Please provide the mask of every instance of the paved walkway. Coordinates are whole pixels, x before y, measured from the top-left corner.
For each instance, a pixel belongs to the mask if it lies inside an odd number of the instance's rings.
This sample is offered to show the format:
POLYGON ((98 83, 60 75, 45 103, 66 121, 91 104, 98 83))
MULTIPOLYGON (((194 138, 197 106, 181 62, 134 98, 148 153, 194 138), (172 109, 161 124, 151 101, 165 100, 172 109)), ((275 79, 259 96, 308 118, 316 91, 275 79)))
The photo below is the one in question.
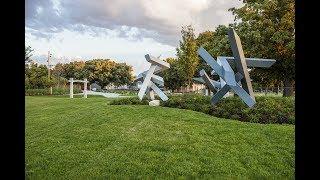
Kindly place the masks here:
MULTIPOLYGON (((122 96, 121 94, 113 93, 107 93, 101 92, 89 91, 88 89, 87 94, 88 95, 98 95, 103 96, 107 98, 113 98, 124 97, 128 97, 126 96, 122 96)), ((73 94, 76 95, 83 95, 83 93, 79 93, 77 94, 73 94)))
POLYGON ((112 93, 97 92, 93 91, 87 91, 87 94, 90 95, 99 95, 109 98, 115 98, 120 96, 120 94, 112 93))

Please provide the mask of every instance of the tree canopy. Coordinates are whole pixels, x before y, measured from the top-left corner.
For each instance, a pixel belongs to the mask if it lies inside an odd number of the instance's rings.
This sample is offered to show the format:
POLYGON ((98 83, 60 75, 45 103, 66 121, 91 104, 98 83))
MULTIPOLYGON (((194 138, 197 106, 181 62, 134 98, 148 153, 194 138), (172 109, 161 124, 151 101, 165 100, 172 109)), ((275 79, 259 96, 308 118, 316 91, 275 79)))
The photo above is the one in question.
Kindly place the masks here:
POLYGON ((82 79, 87 78, 90 83, 97 82, 101 86, 106 86, 110 84, 117 86, 129 84, 132 82, 133 78, 132 71, 133 71, 132 67, 124 63, 117 63, 109 59, 95 59, 88 61, 76 61, 64 64, 59 63, 54 67, 53 72, 54 75, 61 76, 67 79, 72 78, 78 79, 82 79))
MULTIPOLYGON (((293 87, 295 81, 295 53, 294 2, 293 0, 243 0, 244 6, 237 8, 228 9, 235 15, 235 22, 228 26, 220 25, 212 31, 207 31, 200 33, 196 39, 198 47, 203 46, 213 57, 222 56, 232 56, 231 47, 227 35, 227 30, 230 28, 234 28, 239 36, 244 50, 245 56, 248 57, 265 58, 274 59, 277 61, 274 65, 267 69, 261 68, 253 68, 249 75, 255 83, 266 86, 272 86, 283 85, 287 87, 293 87)), ((204 69, 210 72, 207 66, 201 61, 199 64, 197 71, 204 69)), ((288 96, 292 95, 293 88, 291 88, 284 92, 284 96, 288 96)))
POLYGON ((180 87, 185 85, 186 81, 186 79, 183 75, 182 70, 182 68, 179 63, 177 59, 173 58, 166 58, 168 59, 164 60, 170 64, 170 68, 165 70, 162 72, 164 81, 164 86, 169 89, 173 91, 180 88, 180 87))
POLYGON ((47 88, 55 84, 65 83, 67 81, 64 79, 60 78, 56 76, 51 76, 51 79, 48 78, 48 70, 46 66, 44 65, 40 65, 36 63, 31 62, 30 64, 26 64, 25 67, 25 88, 30 89, 34 89, 38 88, 42 89, 43 88, 47 88))
MULTIPOLYGON (((294 14, 295 2, 292 0, 244 0, 244 6, 239 8, 231 8, 230 11, 232 11, 235 16, 235 22, 232 26, 236 29, 244 45, 244 50, 247 56, 263 58, 270 58, 278 60, 274 65, 267 69, 256 68, 251 71, 252 79, 254 80, 267 85, 284 84, 284 86, 290 87, 294 86, 295 76, 295 29, 294 25, 295 19, 294 14)), ((292 95, 292 90, 284 93, 284 96, 292 95)))
POLYGON ((183 26, 181 31, 182 39, 179 46, 176 50, 177 50, 177 54, 179 66, 182 68, 180 72, 181 74, 182 72, 181 77, 185 77, 186 79, 186 85, 190 86, 192 83, 192 78, 193 78, 198 66, 199 62, 199 58, 197 54, 197 50, 198 48, 195 35, 194 32, 194 28, 190 25, 186 26, 183 26))

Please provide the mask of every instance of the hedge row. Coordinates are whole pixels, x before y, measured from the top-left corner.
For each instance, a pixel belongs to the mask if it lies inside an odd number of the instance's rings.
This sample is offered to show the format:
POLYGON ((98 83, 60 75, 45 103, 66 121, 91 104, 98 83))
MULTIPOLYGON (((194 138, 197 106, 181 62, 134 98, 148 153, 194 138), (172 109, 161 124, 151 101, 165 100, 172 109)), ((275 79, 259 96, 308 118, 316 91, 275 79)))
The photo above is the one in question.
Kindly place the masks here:
MULTIPOLYGON (((291 97, 270 97, 266 96, 256 97, 256 103, 253 108, 248 108, 242 101, 239 97, 229 97, 225 98, 213 106, 210 102, 211 97, 200 95, 177 95, 169 96, 169 100, 165 102, 161 101, 161 106, 168 107, 186 109, 192 110, 205 113, 213 116, 218 117, 238 120, 246 122, 261 123, 295 124, 295 99, 291 97)), ((140 102, 138 98, 115 100, 111 103, 116 105, 125 104, 149 104, 144 102, 140 102)))
MULTIPOLYGON (((50 89, 48 88, 46 89, 25 89, 25 95, 28 96, 37 96, 50 95, 50 89)), ((52 91, 52 95, 62 95, 69 94, 69 88, 53 88, 52 91)), ((75 88, 73 90, 74 93, 80 93, 82 92, 81 89, 75 88)))
POLYGON ((116 89, 114 90, 107 90, 107 92, 114 93, 115 93, 128 96, 137 95, 138 93, 138 91, 134 90, 120 90, 116 89))
POLYGON ((149 101, 148 100, 144 98, 142 101, 137 97, 132 97, 128 98, 121 98, 112 100, 109 104, 112 105, 148 105, 149 103, 149 101))

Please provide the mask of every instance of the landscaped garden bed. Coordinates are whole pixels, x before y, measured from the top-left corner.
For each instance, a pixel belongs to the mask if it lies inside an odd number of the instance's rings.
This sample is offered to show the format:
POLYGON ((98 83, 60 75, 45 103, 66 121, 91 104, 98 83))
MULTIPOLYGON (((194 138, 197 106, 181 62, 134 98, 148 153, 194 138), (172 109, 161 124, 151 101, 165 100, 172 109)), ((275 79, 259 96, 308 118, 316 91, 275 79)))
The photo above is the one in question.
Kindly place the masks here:
MULTIPOLYGON (((211 97, 207 96, 192 94, 187 95, 177 95, 169 96, 169 101, 162 101, 160 105, 166 107, 185 109, 201 112, 217 117, 232 119, 248 122, 261 123, 295 124, 295 99, 292 97, 278 97, 262 96, 256 97, 256 102, 257 102, 253 108, 249 108, 242 102, 240 98, 236 97, 229 97, 225 98, 219 102, 214 106, 210 104, 211 97)), ((136 96, 135 98, 117 99, 110 102, 111 105, 139 104, 144 105, 148 104, 147 100, 140 101, 136 96)))

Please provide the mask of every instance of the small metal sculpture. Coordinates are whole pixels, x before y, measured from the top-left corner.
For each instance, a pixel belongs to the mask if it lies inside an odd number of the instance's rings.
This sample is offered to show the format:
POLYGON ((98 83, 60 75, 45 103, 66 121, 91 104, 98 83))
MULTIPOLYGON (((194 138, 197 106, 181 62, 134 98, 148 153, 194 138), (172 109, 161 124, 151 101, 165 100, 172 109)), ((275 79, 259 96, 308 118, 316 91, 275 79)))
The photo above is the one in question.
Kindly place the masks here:
POLYGON ((149 70, 144 72, 140 74, 136 80, 136 81, 140 79, 144 79, 138 94, 139 99, 142 100, 145 94, 147 94, 150 99, 152 100, 156 99, 154 97, 154 92, 164 101, 168 100, 168 97, 158 88, 156 84, 163 86, 164 82, 163 78, 157 75, 155 75, 166 69, 170 68, 170 64, 160 59, 147 54, 148 55, 145 55, 146 60, 151 63, 149 70))
POLYGON ((200 47, 198 50, 198 55, 214 70, 210 73, 213 75, 217 74, 220 78, 220 82, 218 81, 211 80, 204 70, 200 70, 200 75, 203 79, 194 79, 198 81, 205 83, 211 91, 217 90, 217 93, 212 97, 211 102, 214 106, 224 95, 232 89, 250 108, 256 103, 248 70, 248 67, 263 67, 267 68, 273 65, 276 61, 272 59, 245 58, 244 55, 240 39, 239 37, 233 29, 228 30, 228 35, 234 57, 223 57, 221 56, 217 57, 217 62, 204 48, 200 47), (233 65, 237 72, 235 73, 232 68, 233 65))

